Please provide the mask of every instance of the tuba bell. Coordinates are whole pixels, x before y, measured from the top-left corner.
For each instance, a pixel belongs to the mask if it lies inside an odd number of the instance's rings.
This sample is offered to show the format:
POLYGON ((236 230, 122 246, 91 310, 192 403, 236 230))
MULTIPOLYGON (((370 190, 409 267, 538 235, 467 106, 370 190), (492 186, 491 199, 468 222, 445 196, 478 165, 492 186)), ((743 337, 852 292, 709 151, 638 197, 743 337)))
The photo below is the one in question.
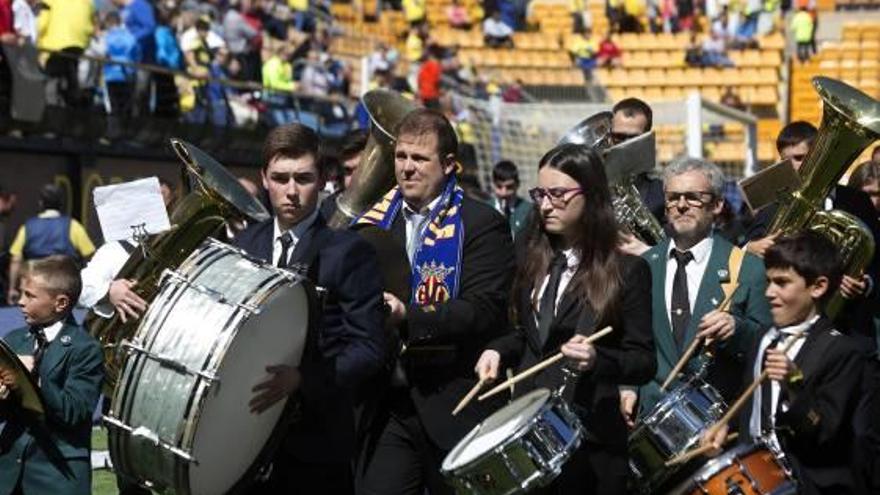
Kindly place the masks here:
POLYGON ((351 186, 338 197, 335 211, 328 223, 331 228, 346 228, 357 216, 376 202, 390 189, 394 186, 394 149, 396 138, 394 133, 398 125, 408 113, 416 109, 416 105, 396 92, 387 90, 371 90, 362 97, 371 121, 370 133, 358 167, 352 179, 351 186))
MULTIPOLYGON (((213 158, 193 145, 179 139, 171 139, 172 147, 184 165, 185 172, 189 179, 190 192, 177 202, 170 216, 171 230, 155 235, 142 242, 140 249, 135 249, 116 277, 137 280, 137 285, 132 289, 149 304, 158 292, 161 275, 167 269, 175 269, 208 237, 217 233, 230 218, 246 217, 256 221, 264 221, 271 217, 269 212, 240 185, 235 177, 213 158)), ((109 318, 102 317, 90 310, 83 324, 104 347, 106 379, 104 383, 105 391, 111 394, 124 358, 118 351, 120 342, 132 338, 141 322, 130 319, 124 324, 117 314, 109 318)))
MULTIPOLYGON (((873 256, 875 242, 870 231, 852 215, 837 211, 823 212, 824 199, 849 167, 867 147, 880 137, 880 102, 843 82, 825 77, 814 77, 812 82, 824 104, 822 121, 816 138, 798 171, 803 186, 797 191, 783 194, 778 202, 779 208, 766 232, 789 234, 805 227, 827 236, 836 245, 841 247, 845 273, 858 278, 873 256)), ((826 312, 832 318, 844 305, 839 290, 827 305, 826 312)))
POLYGON ((634 177, 641 172, 648 172, 654 169, 656 152, 655 132, 651 131, 613 146, 611 138, 613 112, 603 111, 583 120, 571 129, 556 144, 577 144, 592 147, 602 154, 606 173, 612 194, 612 204, 617 219, 621 226, 648 245, 654 245, 661 241, 665 236, 662 226, 644 204, 634 183, 634 177))

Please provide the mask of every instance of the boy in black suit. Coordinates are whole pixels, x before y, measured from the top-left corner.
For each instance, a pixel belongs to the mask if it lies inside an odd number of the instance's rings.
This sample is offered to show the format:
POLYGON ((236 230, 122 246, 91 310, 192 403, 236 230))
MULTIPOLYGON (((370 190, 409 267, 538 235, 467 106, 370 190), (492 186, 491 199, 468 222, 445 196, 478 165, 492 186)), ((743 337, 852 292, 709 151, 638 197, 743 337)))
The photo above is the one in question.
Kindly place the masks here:
POLYGON ((30 262, 23 284, 19 303, 28 327, 12 331, 4 339, 38 381, 45 408, 45 417, 42 422, 25 411, 12 400, 19 385, 16 375, 9 370, 0 368, 0 409, 0 424, 5 423, 0 434, 0 494, 91 494, 91 470, 90 455, 91 419, 98 400, 104 375, 102 351, 99 344, 74 321, 70 314, 82 288, 79 271, 74 261, 61 255, 30 262))
MULTIPOLYGON (((842 271, 837 249, 829 240, 811 231, 805 231, 792 236, 779 238, 765 253, 768 283, 766 294, 770 303, 774 324, 757 343, 753 350, 749 378, 754 380, 765 368, 770 377, 755 392, 750 403, 743 410, 740 423, 741 437, 755 439, 762 437, 781 447, 792 466, 801 495, 863 493, 853 469, 853 451, 854 435, 851 422, 859 398, 860 378, 865 363, 863 353, 852 339, 835 330, 832 322, 822 314, 823 307, 840 282, 842 271), (793 342, 786 353, 782 350, 788 342, 793 342)), ((726 435, 726 427, 712 441, 718 447, 726 435)))

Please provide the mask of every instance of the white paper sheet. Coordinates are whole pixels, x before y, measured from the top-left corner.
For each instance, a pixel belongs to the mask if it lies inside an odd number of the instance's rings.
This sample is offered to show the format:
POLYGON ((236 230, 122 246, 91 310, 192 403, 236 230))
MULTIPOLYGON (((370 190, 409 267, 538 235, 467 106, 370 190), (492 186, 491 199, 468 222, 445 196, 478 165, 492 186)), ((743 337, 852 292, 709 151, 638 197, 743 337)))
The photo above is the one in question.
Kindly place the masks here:
POLYGON ((105 242, 125 240, 133 241, 136 231, 154 234, 162 232, 170 229, 170 223, 161 193, 159 181, 155 176, 129 182, 94 188, 93 197, 105 242))

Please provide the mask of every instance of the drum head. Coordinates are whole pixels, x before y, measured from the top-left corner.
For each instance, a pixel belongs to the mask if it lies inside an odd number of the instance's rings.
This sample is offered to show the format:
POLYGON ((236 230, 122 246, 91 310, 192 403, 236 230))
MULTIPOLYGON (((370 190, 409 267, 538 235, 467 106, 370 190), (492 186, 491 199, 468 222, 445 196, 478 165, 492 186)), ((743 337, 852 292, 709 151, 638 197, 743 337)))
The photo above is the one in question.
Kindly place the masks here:
POLYGON ((541 409, 552 395, 548 389, 537 389, 517 399, 490 416, 471 431, 446 457, 442 466, 442 471, 447 472, 455 470, 470 463, 515 437, 516 433, 529 423, 541 409))
POLYGON ((299 365, 305 342, 309 318, 309 293, 304 284, 277 289, 263 305, 258 314, 253 314, 244 322, 226 352, 221 365, 217 372, 221 382, 205 398, 193 443, 193 454, 199 463, 190 466, 190 493, 194 495, 210 495, 226 492, 246 473, 265 446, 284 409, 287 400, 281 401, 259 415, 250 412, 248 404, 253 395, 252 388, 270 377, 264 369, 273 364, 299 365))

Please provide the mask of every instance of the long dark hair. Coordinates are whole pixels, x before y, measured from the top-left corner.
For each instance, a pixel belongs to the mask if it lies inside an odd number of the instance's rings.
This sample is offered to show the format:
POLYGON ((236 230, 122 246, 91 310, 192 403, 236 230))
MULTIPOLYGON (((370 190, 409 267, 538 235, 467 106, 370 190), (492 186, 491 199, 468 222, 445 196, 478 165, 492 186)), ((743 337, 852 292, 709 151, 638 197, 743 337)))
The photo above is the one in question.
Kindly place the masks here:
MULTIPOLYGON (((621 284, 620 257, 617 248, 620 233, 611 202, 611 194, 601 158, 592 148, 583 145, 563 144, 552 149, 541 158, 538 168, 551 167, 573 178, 583 190, 584 208, 572 246, 580 253, 581 261, 571 283, 570 290, 578 291, 580 301, 589 304, 596 313, 598 322, 608 322, 608 318, 614 314, 617 297, 621 284)), ((518 295, 523 290, 539 287, 548 271, 554 250, 559 247, 560 236, 546 232, 543 222, 535 221, 529 233, 526 262, 518 272, 514 286, 518 295)))

